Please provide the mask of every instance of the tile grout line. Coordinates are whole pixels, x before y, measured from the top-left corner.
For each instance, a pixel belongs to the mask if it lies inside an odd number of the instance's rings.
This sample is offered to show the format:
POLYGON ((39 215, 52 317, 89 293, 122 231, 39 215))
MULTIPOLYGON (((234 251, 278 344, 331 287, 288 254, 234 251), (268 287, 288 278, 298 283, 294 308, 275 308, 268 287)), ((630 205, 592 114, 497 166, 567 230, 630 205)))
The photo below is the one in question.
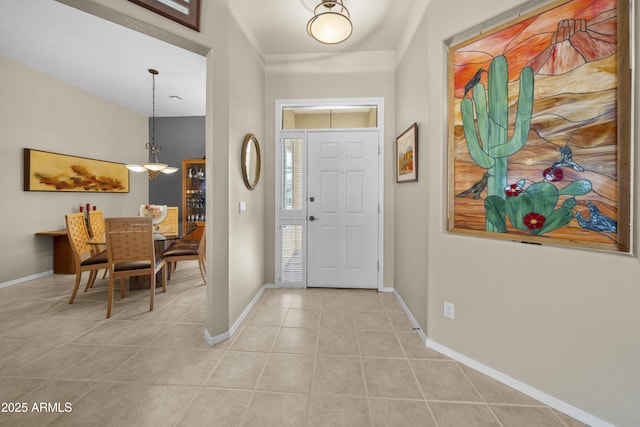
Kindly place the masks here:
POLYGON ((307 400, 307 404, 305 416, 305 426, 309 425, 310 421, 312 398, 315 377, 316 369, 318 358, 319 340, 320 334, 320 326, 322 321, 322 317, 324 302, 324 297, 320 296, 319 297, 321 300, 317 326, 313 356, 313 365, 311 375, 311 379, 309 387, 309 392, 307 400))
POLYGON ((404 355, 407 364, 412 373, 414 379, 423 398, 425 404, 434 423, 435 427, 438 427, 439 425, 432 408, 427 399, 422 386, 421 385, 414 368, 411 362, 411 358, 408 357, 407 351, 405 347, 399 337, 397 329, 394 327, 392 322, 393 331, 395 336, 399 343, 404 355))
POLYGON ((373 424, 373 414, 371 408, 371 397, 369 396, 369 392, 367 384, 367 379, 364 366, 364 362, 361 349, 361 345, 359 336, 358 332, 359 332, 357 320, 353 309, 351 309, 347 312, 351 313, 353 322, 358 351, 358 358, 362 376, 363 380, 363 384, 365 396, 364 397, 367 403, 367 411, 369 415, 369 420, 371 427, 373 424))

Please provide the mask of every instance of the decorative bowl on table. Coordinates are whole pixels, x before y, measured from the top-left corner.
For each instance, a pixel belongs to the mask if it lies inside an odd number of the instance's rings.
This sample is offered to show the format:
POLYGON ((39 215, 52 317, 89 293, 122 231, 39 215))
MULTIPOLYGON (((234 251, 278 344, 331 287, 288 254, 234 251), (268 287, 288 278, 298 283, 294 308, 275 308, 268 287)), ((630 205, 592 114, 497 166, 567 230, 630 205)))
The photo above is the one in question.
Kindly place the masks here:
POLYGON ((166 218, 168 209, 167 210, 167 205, 142 204, 139 209, 139 216, 144 216, 152 218, 152 224, 156 225, 161 222, 166 218))

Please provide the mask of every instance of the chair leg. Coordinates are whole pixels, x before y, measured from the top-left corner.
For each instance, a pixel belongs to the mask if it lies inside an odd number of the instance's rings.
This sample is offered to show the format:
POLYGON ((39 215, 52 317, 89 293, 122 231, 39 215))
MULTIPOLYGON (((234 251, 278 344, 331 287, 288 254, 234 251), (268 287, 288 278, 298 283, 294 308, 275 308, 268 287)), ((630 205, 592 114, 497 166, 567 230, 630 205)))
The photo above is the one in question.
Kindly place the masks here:
POLYGON ((123 277, 121 277, 120 280, 120 292, 121 298, 125 298, 126 296, 126 287, 125 281, 123 277))
POLYGON ((105 269, 103 275, 103 279, 104 279, 106 278, 108 273, 108 269, 105 269))
POLYGON ((108 300, 107 315, 107 319, 111 317, 111 313, 112 309, 114 294, 114 282, 113 274, 110 274, 109 280, 108 295, 108 300))
POLYGON ((152 271, 152 272, 150 280, 150 311, 153 311, 154 306, 155 292, 156 280, 156 276, 155 272, 152 271))
MULTIPOLYGON (((77 293, 81 279, 82 271, 77 271, 76 274, 74 289, 72 293, 71 297, 68 304, 72 304, 77 293)), ((77 266, 76 269, 79 270, 79 266, 77 266)))
POLYGON ((199 267, 201 276, 202 277, 205 284, 206 284, 206 269, 204 265, 204 262, 200 259, 199 258, 198 263, 199 267))
POLYGON ((89 275, 86 286, 85 287, 84 292, 87 292, 89 288, 92 288, 97 276, 97 270, 91 270, 89 274, 89 275))
MULTIPOLYGON (((162 267, 161 271, 161 275, 162 279, 161 280, 162 288, 163 292, 166 292, 167 289, 166 284, 167 280, 166 275, 166 263, 165 266, 162 267)), ((170 267, 169 270, 170 272, 170 267)))
POLYGON ((172 270, 176 269, 171 267, 174 266, 178 263, 168 262, 167 265, 168 265, 167 272, 167 277, 169 281, 171 278, 171 276, 172 270))

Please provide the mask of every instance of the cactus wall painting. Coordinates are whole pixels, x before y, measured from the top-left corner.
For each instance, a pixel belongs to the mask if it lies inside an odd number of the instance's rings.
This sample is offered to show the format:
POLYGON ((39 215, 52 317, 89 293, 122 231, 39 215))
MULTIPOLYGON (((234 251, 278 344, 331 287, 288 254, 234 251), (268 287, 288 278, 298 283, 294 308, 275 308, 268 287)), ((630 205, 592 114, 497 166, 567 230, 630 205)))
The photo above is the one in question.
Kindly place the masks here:
POLYGON ((630 85, 628 71, 628 0, 565 0, 552 3, 451 47, 449 51, 449 126, 448 231, 532 243, 540 243, 625 252, 630 252, 630 85))

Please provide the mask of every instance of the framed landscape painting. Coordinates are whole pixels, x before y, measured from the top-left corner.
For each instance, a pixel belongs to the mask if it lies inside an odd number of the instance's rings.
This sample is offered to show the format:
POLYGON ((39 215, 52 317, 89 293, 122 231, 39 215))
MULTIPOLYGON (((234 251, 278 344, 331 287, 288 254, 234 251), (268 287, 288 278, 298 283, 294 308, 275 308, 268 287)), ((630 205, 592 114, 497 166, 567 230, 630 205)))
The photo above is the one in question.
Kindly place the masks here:
POLYGON ((24 191, 82 192, 129 193, 129 170, 121 163, 98 160, 24 148, 24 191))
POLYGON ((628 0, 567 0, 557 1, 451 46, 448 57, 448 201, 447 228, 449 232, 539 244, 549 244, 624 252, 630 252, 630 93, 628 0))
POLYGON ((417 123, 413 123, 409 128, 404 131, 401 135, 396 138, 396 183, 410 182, 414 182, 418 180, 418 132, 417 123))

